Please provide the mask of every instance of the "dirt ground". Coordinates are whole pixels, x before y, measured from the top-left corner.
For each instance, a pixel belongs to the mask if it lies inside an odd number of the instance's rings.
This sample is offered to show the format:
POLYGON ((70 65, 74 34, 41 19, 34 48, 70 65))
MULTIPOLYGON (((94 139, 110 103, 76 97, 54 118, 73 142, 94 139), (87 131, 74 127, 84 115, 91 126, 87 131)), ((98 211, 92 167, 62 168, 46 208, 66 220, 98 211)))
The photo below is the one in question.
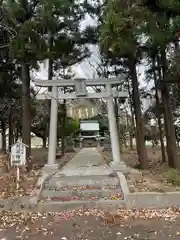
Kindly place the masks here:
MULTIPOLYGON (((160 192, 165 192, 180 191, 180 172, 170 169, 168 167, 166 163, 162 163, 161 158, 161 152, 159 148, 155 148, 153 149, 149 147, 147 149, 149 161, 149 169, 147 170, 142 170, 138 168, 138 164, 136 151, 130 151, 127 149, 124 150, 121 156, 123 161, 134 170, 128 174, 126 174, 126 178, 128 182, 129 188, 131 192, 141 192, 146 191, 155 192, 153 191, 160 192)), ((107 163, 112 160, 112 155, 110 151, 107 151, 103 153, 105 159, 107 163)))
MULTIPOLYGON (((12 169, 7 170, 7 167, 5 172, 1 172, 0 177, 0 199, 6 199, 10 197, 21 196, 25 196, 30 195, 35 186, 40 175, 40 171, 41 167, 43 167, 46 162, 47 156, 47 149, 39 148, 35 148, 37 149, 32 149, 31 155, 32 169, 28 174, 25 168, 21 168, 20 171, 20 177, 19 186, 17 189, 17 171, 15 167, 11 168, 12 169)), ((60 157, 59 159, 61 167, 70 160, 71 160, 75 153, 66 153, 64 157, 60 157)))
MULTIPOLYGON (((47 163, 48 153, 48 149, 46 148, 32 148, 31 153, 32 157, 33 165, 37 165, 37 168, 42 167, 47 163)), ((60 151, 57 151, 57 161, 60 165, 61 167, 74 157, 77 153, 73 152, 69 153, 65 153, 65 154, 62 158, 60 151)))
POLYGON ((78 240, 145 240, 180 240, 180 218, 173 221, 158 219, 134 219, 125 220, 121 221, 117 224, 106 223, 106 221, 96 216, 77 216, 73 218, 63 220, 62 217, 57 215, 53 216, 49 214, 49 216, 40 216, 39 214, 39 219, 35 220, 36 218, 35 216, 23 217, 19 224, 11 222, 9 215, 9 224, 4 226, 1 219, 0 239, 3 240, 28 239, 33 240, 78 240))

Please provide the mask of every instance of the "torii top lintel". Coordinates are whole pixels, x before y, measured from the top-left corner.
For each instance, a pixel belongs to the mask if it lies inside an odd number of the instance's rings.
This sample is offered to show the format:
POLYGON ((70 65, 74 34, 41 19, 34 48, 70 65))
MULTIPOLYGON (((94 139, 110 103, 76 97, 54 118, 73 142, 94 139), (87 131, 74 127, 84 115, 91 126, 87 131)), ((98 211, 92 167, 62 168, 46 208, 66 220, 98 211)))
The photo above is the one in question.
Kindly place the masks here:
POLYGON ((75 86, 75 84, 76 80, 84 80, 87 87, 88 86, 104 86, 108 84, 113 85, 119 85, 125 80, 127 76, 125 75, 121 75, 121 76, 114 78, 105 78, 87 79, 79 79, 63 80, 65 79, 59 80, 41 80, 39 79, 35 80, 35 84, 36 86, 47 87, 68 87, 75 86))

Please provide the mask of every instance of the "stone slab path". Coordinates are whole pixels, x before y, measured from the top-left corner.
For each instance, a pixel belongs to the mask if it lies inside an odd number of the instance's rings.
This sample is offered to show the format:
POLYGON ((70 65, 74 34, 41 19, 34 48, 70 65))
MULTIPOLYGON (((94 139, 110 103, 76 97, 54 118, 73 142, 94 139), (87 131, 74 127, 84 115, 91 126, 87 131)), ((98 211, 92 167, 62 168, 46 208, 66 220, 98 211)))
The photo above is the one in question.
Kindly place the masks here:
POLYGON ((106 165, 104 160, 100 152, 95 148, 83 148, 71 161, 66 164, 60 172, 58 172, 58 175, 74 176, 78 176, 97 175, 108 175, 112 173, 112 170, 106 165))

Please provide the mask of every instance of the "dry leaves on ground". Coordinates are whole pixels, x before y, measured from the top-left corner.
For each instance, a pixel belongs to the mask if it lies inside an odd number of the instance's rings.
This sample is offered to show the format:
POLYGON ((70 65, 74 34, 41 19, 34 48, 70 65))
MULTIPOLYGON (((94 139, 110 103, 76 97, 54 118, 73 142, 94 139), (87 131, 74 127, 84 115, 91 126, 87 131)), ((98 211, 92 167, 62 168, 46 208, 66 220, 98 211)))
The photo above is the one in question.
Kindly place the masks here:
POLYGON ((122 227, 124 226, 126 220, 137 219, 144 219, 142 220, 151 219, 161 219, 169 221, 174 221, 180 217, 180 209, 174 208, 170 208, 165 210, 147 210, 143 209, 139 210, 124 210, 120 209, 112 213, 108 213, 100 210, 94 209, 84 211, 82 210, 72 210, 66 211, 59 213, 43 213, 45 214, 38 213, 20 212, 22 213, 2 212, 0 214, 0 230, 5 229, 13 229, 21 238, 26 234, 35 234, 40 233, 43 235, 53 235, 53 225, 61 224, 63 220, 66 221, 75 219, 78 215, 79 217, 84 216, 89 217, 93 216, 99 218, 107 224, 114 225, 118 225, 122 227))
MULTIPOLYGON (((40 162, 37 158, 38 157, 33 157, 32 156, 31 161, 33 168, 33 170, 28 173, 22 167, 20 170, 20 176, 19 187, 17 190, 17 172, 15 167, 11 168, 8 172, 1 175, 0 180, 0 199, 6 199, 10 197, 30 195, 35 186, 40 175, 40 167, 41 167, 45 164, 44 155, 41 153, 42 149, 39 149, 40 153, 39 152, 38 159, 42 154, 43 158, 40 162)), ((61 160, 62 166, 66 163, 70 160, 71 160, 75 153, 67 153, 69 154, 65 154, 65 155, 61 160)), ((7 161, 6 161, 1 165, 7 165, 7 161)), ((35 151, 38 152, 38 149, 35 151)))
POLYGON ((12 168, 7 172, 9 173, 4 173, 0 178, 0 199, 5 199, 11 197, 17 196, 21 196, 30 195, 30 194, 34 188, 37 181, 40 173, 37 171, 32 170, 32 171, 28 173, 27 174, 25 170, 21 169, 20 170, 20 176, 19 187, 17 190, 17 173, 16 168, 12 168))
MULTIPOLYGON (((127 178, 129 188, 131 192, 167 192, 180 191, 180 187, 176 183, 172 184, 172 183, 167 181, 167 174, 170 170, 168 167, 167 163, 162 163, 161 158, 161 151, 158 149, 147 148, 148 157, 149 161, 149 168, 150 169, 146 170, 137 169, 138 163, 137 159, 137 155, 135 151, 130 151, 127 149, 123 151, 122 157, 123 161, 129 166, 134 169, 135 167, 135 171, 128 174, 126 174, 126 180, 127 178)), ((104 151, 103 154, 105 158, 105 159, 108 163, 112 158, 112 153, 109 151, 104 151)), ((180 184, 180 178, 179 180, 178 184, 179 182, 180 184)))

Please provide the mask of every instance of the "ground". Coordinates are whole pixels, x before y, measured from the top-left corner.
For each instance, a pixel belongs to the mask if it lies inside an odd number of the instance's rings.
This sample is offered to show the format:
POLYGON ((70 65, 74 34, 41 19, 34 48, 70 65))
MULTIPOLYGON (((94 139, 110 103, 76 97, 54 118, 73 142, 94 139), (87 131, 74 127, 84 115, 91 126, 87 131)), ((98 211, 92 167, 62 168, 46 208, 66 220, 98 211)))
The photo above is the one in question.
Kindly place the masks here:
MULTIPOLYGON (((177 171, 168 168, 168 167, 167 163, 162 163, 161 158, 161 152, 159 148, 155 148, 147 147, 147 151, 149 160, 149 165, 150 165, 148 170, 142 170, 138 168, 137 169, 138 164, 136 151, 131 151, 128 149, 124 149, 122 154, 121 157, 124 162, 129 166, 136 169, 138 171, 127 174, 126 173, 126 178, 129 186, 130 192, 142 192, 146 191, 155 192, 153 191, 160 192, 167 192, 180 191, 180 173, 177 171)), ((103 153, 107 163, 112 159, 112 155, 110 151, 107 151, 103 153)))
MULTIPOLYGON (((21 196, 25 196, 30 195, 35 186, 40 175, 40 168, 46 163, 47 155, 47 149, 41 148, 35 148, 31 150, 32 155, 31 159, 32 163, 32 169, 31 171, 27 173, 26 169, 24 167, 20 168, 20 176, 19 187, 17 190, 17 171, 15 167, 8 170, 7 168, 3 169, 3 172, 1 172, 0 177, 0 199, 5 199, 10 197, 21 196)), ((59 158, 60 163, 62 166, 68 162, 75 154, 76 153, 68 153, 63 157, 59 158)), ((7 162, 3 156, 3 161, 0 162, 0 169, 4 168, 4 166, 7 162)), ((0 157, 0 161, 3 155, 5 154, 1 154, 0 157)))
MULTIPOLYGON (((36 215, 34 214, 17 214, 7 213, 1 214, 0 223, 0 239, 3 240, 28 239, 33 240, 49 240, 47 239, 56 240, 103 240, 121 240, 125 239, 130 240, 176 240, 180 239, 180 219, 174 219, 170 218, 164 219, 155 218, 151 219, 141 219, 142 218, 135 219, 131 218, 126 219, 122 217, 119 217, 119 221, 113 223, 110 216, 110 221, 106 220, 102 217, 102 213, 99 214, 90 212, 86 212, 85 215, 72 217, 71 213, 61 214, 36 215)), ((149 215, 144 214, 145 218, 149 215)))
MULTIPOLYGON (((38 213, 29 213, 25 211, 21 213, 4 212, 0 212, 0 240, 13 240, 17 239, 44 240, 57 240, 61 239, 64 240, 119 240, 173 240, 171 239, 180 240, 180 209, 173 209, 161 210, 157 211, 153 210, 118 210, 112 213, 94 210, 90 210, 85 212, 79 211, 72 211, 57 213, 42 214, 38 213)), ((155 191, 153 190, 164 191, 167 189, 173 190, 174 189, 178 190, 180 186, 173 185, 168 183, 166 174, 169 170, 166 164, 162 164, 160 160, 160 152, 157 148, 156 151, 149 148, 148 153, 150 161, 150 169, 145 171, 141 170, 137 178, 131 176, 127 176, 129 186, 132 186, 131 191, 155 191)), ((9 175, 5 174, 1 175, 0 182, 0 188, 1 198, 5 198, 9 196, 29 194, 31 191, 38 177, 38 170, 34 170, 27 174, 21 174, 21 190, 23 187, 23 183, 25 190, 12 192, 16 185, 13 169, 9 175), (11 194, 7 195, 9 191, 11 194)), ((137 165, 136 153, 128 151, 122 155, 122 159, 130 166, 133 167, 137 165)), ((40 149, 35 151, 33 159, 38 160, 40 166, 45 161, 46 157, 47 151, 40 149)), ((107 162, 112 159, 111 152, 103 152, 107 162)), ((67 154, 65 158, 60 160, 63 164, 68 161, 74 155, 67 154)))

